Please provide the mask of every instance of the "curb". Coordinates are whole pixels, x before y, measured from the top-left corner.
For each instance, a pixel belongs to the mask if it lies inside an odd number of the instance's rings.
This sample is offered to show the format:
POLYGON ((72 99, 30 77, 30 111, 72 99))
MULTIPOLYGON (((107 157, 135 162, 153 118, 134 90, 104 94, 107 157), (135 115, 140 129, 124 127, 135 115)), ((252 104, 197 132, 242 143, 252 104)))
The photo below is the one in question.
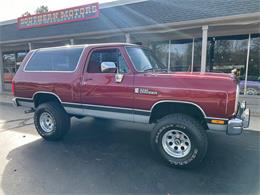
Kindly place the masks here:
POLYGON ((14 104, 11 102, 0 102, 0 105, 8 106, 12 106, 14 104))

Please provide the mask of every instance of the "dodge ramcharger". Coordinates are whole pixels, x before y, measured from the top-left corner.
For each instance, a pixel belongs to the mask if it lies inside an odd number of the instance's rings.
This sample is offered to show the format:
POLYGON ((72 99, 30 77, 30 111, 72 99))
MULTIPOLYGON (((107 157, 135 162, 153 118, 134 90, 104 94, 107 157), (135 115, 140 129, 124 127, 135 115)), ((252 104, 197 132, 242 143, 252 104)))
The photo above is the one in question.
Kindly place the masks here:
POLYGON ((90 117, 128 121, 138 123, 154 124, 150 133, 151 137, 150 141, 153 149, 167 162, 174 167, 192 167, 199 164, 205 156, 207 151, 207 131, 212 130, 226 133, 228 135, 238 135, 242 133, 243 129, 249 127, 250 113, 245 102, 239 102, 239 86, 237 77, 233 74, 190 72, 172 72, 148 49, 138 45, 123 43, 107 43, 101 44, 79 45, 38 49, 30 51, 21 64, 12 82, 12 89, 14 96, 13 103, 17 106, 29 107, 27 112, 34 112, 34 123, 37 131, 44 139, 53 141, 61 139, 70 129, 71 117, 90 117))

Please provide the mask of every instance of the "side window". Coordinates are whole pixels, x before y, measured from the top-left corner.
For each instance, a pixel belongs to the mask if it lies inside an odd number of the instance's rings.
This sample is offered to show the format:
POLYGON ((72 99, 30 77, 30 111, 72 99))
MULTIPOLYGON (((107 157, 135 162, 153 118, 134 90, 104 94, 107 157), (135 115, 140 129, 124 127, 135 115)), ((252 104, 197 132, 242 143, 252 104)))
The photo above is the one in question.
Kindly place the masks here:
POLYGON ((83 48, 60 48, 58 49, 38 50, 32 57, 28 63, 25 69, 25 70, 30 71, 73 71, 75 70, 82 52, 83 48))
POLYGON ((121 53, 118 49, 107 49, 103 50, 100 50, 92 52, 88 65, 87 72, 90 73, 102 73, 101 70, 101 63, 104 62, 114 62, 116 65, 118 69, 119 73, 127 73, 128 71, 128 69, 125 61, 121 53))

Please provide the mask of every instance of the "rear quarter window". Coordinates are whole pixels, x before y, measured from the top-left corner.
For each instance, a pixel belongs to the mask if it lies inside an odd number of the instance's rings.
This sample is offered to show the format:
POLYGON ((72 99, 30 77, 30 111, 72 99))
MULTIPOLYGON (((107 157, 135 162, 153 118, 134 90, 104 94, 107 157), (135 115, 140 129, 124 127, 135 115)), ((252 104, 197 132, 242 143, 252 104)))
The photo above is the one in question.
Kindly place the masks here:
POLYGON ((33 55, 27 64, 25 68, 25 71, 74 71, 76 68, 80 57, 83 50, 83 48, 63 48, 61 49, 49 49, 45 50, 45 49, 41 50, 37 50, 33 55))

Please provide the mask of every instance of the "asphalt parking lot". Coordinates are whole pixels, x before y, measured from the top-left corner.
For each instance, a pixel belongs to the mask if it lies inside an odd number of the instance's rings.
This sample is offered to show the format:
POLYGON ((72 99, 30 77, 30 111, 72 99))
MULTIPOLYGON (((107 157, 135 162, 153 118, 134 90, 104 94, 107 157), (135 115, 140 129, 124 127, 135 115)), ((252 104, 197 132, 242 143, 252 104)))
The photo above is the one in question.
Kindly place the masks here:
POLYGON ((201 165, 195 169, 188 170, 174 169, 168 166, 153 153, 149 146, 149 130, 152 126, 113 121, 102 122, 91 118, 78 120, 74 119, 72 123, 72 129, 62 142, 47 142, 40 138, 33 127, 32 114, 25 115, 22 108, 17 109, 6 105, 0 105, 0 194, 47 194, 51 193, 58 194, 64 193, 71 194, 87 193, 92 194, 191 194, 260 194, 260 131, 245 131, 243 135, 230 137, 220 133, 208 132, 209 145, 207 156, 201 165))

